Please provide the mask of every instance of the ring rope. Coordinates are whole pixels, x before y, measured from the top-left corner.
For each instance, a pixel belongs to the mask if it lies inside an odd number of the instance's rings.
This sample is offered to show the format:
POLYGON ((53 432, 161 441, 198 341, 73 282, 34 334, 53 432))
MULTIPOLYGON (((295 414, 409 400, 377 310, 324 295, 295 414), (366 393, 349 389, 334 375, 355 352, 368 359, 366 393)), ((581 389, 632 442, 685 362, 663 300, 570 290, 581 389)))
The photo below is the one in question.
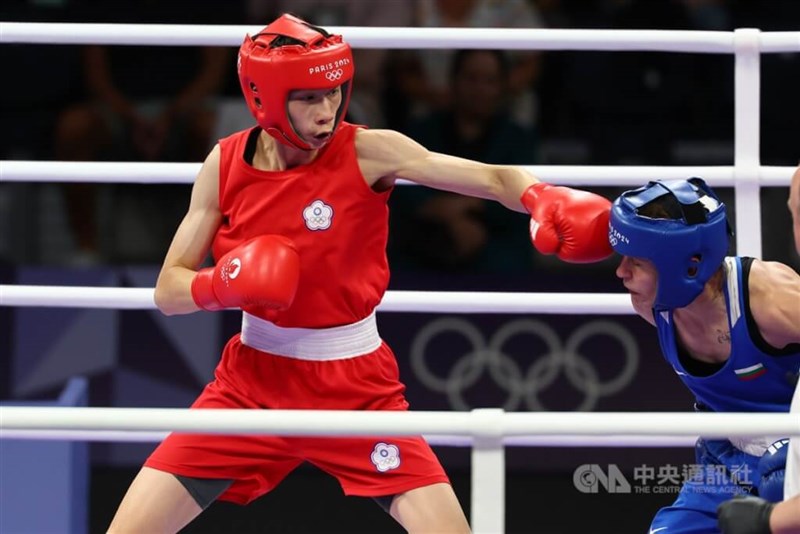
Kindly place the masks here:
MULTIPOLYGON (((455 313, 478 313, 613 314, 617 315, 634 313, 628 293, 539 293, 440 291, 387 291, 377 310, 383 312, 455 313)), ((81 308, 133 309, 156 309, 153 288, 136 288, 64 286, 0 285, 0 306, 37 306, 81 308)))
MULTIPOLYGON (((635 447, 693 447, 697 437, 660 435, 648 436, 589 436, 555 435, 553 436, 510 436, 502 439, 502 445, 522 447, 608 447, 612 448, 635 447)), ((60 440, 101 442, 158 443, 168 436, 169 432, 161 431, 80 430, 42 430, 2 429, 0 433, 0 439, 47 440, 60 440)), ((423 435, 427 442, 435 446, 470 447, 474 445, 475 439, 469 436, 445 435, 423 435)))
MULTIPOLYGON (((542 50, 591 50, 676 52, 729 54, 735 51, 735 31, 583 29, 499 28, 340 27, 328 27, 329 32, 347 35, 349 43, 355 48, 413 49, 454 48, 490 48, 542 50)), ((40 23, 0 22, 0 43, 85 44, 185 46, 240 46, 243 34, 256 34, 261 28, 242 25, 211 25, 133 24, 40 23)), ((771 53, 800 51, 800 32, 759 32, 759 47, 762 52, 771 53)))
MULTIPOLYGON (((331 26, 328 31, 347 35, 347 41, 355 48, 413 49, 430 48, 502 48, 508 50, 592 50, 732 54, 735 50, 735 34, 743 29, 731 31, 659 30, 606 30, 527 28, 424 28, 331 26)), ((239 46, 245 33, 256 34, 262 28, 239 25, 135 24, 42 23, 36 22, 0 22, 0 43, 85 44, 172 46, 239 46)), ((800 50, 800 32, 759 32, 759 50, 766 53, 794 52, 800 50)))
POLYGON ((800 423, 795 414, 786 413, 620 412, 506 412, 501 409, 475 409, 469 412, 436 411, 414 412, 335 410, 268 410, 226 409, 224 417, 220 417, 217 410, 197 410, 174 408, 100 408, 0 406, 0 430, 61 430, 173 431, 177 432, 254 435, 331 436, 417 435, 421 434, 484 437, 567 435, 584 436, 613 435, 648 436, 668 434, 674 436, 703 436, 712 438, 761 436, 765 435, 800 436, 800 423))
MULTIPOLYGON (((0 162, 0 181, 17 182, 76 182, 99 183, 193 183, 201 167, 200 163, 103 162, 5 160, 0 162)), ((730 187, 737 184, 734 166, 583 166, 561 165, 536 165, 522 167, 545 181, 563 185, 620 186, 639 187, 644 179, 684 179, 688 176, 701 176, 712 186, 730 187)), ((756 171, 755 182, 763 186, 789 186, 794 167, 782 166, 761 166, 756 171)), ((413 183, 402 180, 397 183, 408 185, 413 183)))

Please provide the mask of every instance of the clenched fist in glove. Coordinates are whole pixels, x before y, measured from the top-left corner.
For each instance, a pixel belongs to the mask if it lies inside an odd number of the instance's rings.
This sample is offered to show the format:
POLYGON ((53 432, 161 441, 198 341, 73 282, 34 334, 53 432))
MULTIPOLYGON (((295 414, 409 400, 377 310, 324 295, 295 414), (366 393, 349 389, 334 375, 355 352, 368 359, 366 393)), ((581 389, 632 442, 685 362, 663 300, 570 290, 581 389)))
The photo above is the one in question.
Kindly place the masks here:
POLYGON ((526 189, 521 198, 522 203, 531 214, 530 229, 531 240, 538 251, 545 255, 556 254, 561 260, 572 263, 588 263, 602 260, 613 254, 608 238, 608 227, 611 205, 609 200, 593 193, 538 182, 526 189))
POLYGON ((738 496, 719 505, 717 511, 719 528, 723 534, 771 534, 770 517, 775 504, 760 498, 749 496, 738 496))
POLYGON ((200 308, 211 311, 231 307, 254 306, 280 310, 290 307, 298 287, 300 263, 299 255, 292 241, 282 236, 274 235, 265 235, 253 239, 235 248, 220 258, 215 267, 201 269, 194 277, 191 287, 192 296, 195 302, 200 308))
POLYGON ((777 441, 769 446, 760 459, 758 465, 758 469, 759 479, 757 483, 758 495, 765 500, 772 502, 778 502, 783 500, 787 458, 789 446, 789 439, 785 438, 777 441))

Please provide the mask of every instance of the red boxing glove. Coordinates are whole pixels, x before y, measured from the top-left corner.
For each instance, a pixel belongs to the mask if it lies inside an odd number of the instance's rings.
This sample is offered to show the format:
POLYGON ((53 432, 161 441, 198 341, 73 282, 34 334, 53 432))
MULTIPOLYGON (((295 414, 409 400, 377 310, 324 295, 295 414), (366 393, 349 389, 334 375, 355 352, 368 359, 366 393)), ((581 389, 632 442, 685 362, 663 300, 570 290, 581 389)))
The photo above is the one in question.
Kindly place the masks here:
POLYGON ((525 190, 521 198, 521 202, 531 214, 530 229, 531 240, 538 251, 545 255, 555 254, 563 261, 573 263, 588 263, 602 260, 610 256, 613 252, 608 239, 608 227, 610 215, 611 203, 608 199, 593 193, 542 183, 536 183, 525 190))
POLYGON ((300 265, 299 255, 292 241, 284 237, 276 235, 265 235, 253 239, 239 246, 220 258, 215 267, 200 269, 192 281, 191 290, 193 300, 200 308, 211 311, 232 307, 256 306, 279 310, 288 308, 292 303, 298 286, 300 265))

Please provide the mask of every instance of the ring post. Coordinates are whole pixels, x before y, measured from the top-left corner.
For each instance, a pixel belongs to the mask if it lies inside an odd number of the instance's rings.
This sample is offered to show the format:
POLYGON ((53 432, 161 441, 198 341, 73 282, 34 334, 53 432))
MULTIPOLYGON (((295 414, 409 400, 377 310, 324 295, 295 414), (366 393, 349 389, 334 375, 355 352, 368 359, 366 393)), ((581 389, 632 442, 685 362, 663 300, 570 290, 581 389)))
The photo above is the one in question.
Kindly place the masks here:
POLYGON ((735 122, 734 135, 735 149, 734 164, 736 237, 736 254, 742 256, 762 257, 760 188, 760 30, 746 28, 734 30, 735 68, 735 122))
MULTIPOLYGON (((88 444, 83 441, 53 440, 22 440, 8 439, 0 432, 0 532, 69 532, 78 534, 88 532, 89 467, 88 444)), ((83 377, 72 377, 56 401, 3 401, 2 406, 30 405, 51 407, 56 410, 66 407, 88 406, 88 380, 83 377)))
POLYGON ((471 527, 474 534, 492 534, 504 532, 505 508, 505 451, 503 443, 503 422, 504 410, 495 408, 489 409, 475 409, 471 411, 474 424, 474 442, 471 453, 471 527))

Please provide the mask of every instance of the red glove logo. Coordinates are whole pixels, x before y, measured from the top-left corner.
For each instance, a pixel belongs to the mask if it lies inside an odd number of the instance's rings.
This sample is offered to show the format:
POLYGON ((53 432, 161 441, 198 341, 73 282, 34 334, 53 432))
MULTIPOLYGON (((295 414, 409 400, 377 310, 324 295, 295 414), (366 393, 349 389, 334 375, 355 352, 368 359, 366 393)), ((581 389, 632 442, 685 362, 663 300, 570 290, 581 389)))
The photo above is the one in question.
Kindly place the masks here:
POLYGON ((535 240, 540 225, 535 219, 531 218, 529 228, 530 236, 532 240, 535 240))
POLYGON ((611 203, 603 197, 589 192, 541 183, 536 183, 525 190, 521 198, 522 203, 531 215, 530 226, 530 235, 536 249, 543 254, 556 254, 561 260, 572 263, 585 263, 599 261, 611 255, 612 251, 608 237, 608 225, 611 203))
POLYGON ((220 270, 220 275, 223 282, 228 287, 230 280, 236 279, 240 272, 241 268, 241 260, 235 257, 230 259, 220 270))

